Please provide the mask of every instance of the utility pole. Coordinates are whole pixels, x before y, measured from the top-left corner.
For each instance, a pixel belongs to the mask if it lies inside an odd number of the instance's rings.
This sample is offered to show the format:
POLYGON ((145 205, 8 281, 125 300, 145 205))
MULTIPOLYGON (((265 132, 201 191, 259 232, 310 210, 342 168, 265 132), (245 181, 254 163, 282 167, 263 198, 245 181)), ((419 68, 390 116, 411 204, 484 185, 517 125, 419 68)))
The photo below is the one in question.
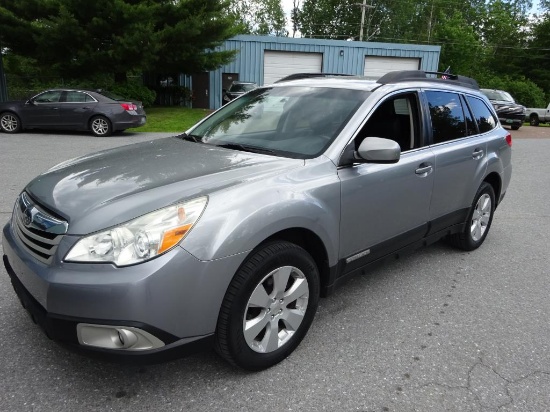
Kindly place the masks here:
MULTIPOLYGON (((376 7, 371 4, 369 5, 366 4, 366 0, 363 0, 363 4, 357 3, 354 5, 358 6, 362 8, 360 30, 359 41, 363 41, 363 34, 365 22, 365 13, 367 8, 369 8, 370 9, 376 7)), ((367 28, 367 41, 368 39, 368 26, 367 28)))

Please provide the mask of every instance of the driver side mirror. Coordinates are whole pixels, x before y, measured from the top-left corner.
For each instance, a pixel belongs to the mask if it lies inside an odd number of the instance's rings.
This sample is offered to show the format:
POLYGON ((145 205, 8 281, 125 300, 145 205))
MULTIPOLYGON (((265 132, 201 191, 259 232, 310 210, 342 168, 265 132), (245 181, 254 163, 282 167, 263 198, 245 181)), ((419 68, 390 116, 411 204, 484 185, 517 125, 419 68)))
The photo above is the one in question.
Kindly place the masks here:
POLYGON ((31 99, 33 98, 29 99, 24 103, 27 105, 33 105, 35 104, 33 99, 31 99))
POLYGON ((339 166, 349 166, 355 163, 374 163, 383 164, 396 163, 400 160, 401 149, 398 143, 392 140, 378 137, 366 137, 361 143, 357 151, 354 148, 355 143, 351 142, 344 151, 339 162, 339 166))
POLYGON ((354 154, 355 160, 370 163, 378 163, 382 164, 391 163, 397 163, 400 158, 401 150, 399 144, 393 140, 376 137, 366 137, 361 143, 358 149, 354 154))

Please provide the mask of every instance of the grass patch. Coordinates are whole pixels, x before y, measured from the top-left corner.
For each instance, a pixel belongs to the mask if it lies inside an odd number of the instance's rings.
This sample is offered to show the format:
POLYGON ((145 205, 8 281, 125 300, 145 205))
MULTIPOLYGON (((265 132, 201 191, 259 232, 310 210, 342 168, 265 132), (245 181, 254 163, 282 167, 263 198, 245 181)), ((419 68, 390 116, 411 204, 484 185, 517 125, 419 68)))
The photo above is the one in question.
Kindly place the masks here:
POLYGON ((147 122, 144 126, 132 129, 132 132, 183 132, 202 119, 212 111, 208 109, 193 109, 177 106, 173 106, 171 107, 152 107, 146 108, 147 122))

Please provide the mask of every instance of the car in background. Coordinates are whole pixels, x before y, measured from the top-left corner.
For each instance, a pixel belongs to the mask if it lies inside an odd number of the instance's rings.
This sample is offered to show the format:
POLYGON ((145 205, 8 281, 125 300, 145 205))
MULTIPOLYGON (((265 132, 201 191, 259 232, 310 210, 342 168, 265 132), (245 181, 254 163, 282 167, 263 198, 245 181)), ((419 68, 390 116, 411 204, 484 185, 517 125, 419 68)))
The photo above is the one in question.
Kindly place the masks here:
POLYGON ((527 108, 526 118, 527 118, 531 126, 537 126, 541 123, 550 123, 550 102, 545 109, 541 108, 527 108))
POLYGON ((52 89, 40 93, 26 101, 16 101, 0 103, 0 131, 6 133, 16 133, 26 129, 60 129, 80 131, 89 131, 96 136, 108 136, 115 132, 121 132, 127 129, 141 126, 146 123, 146 115, 142 103, 138 101, 133 101, 103 90, 94 91, 74 89, 52 89))
POLYGON ((257 88, 257 84, 252 82, 244 82, 234 81, 228 90, 224 89, 223 93, 222 104, 225 104, 251 90, 257 88))
POLYGON ((487 96, 494 108, 501 123, 504 125, 510 126, 512 130, 518 130, 522 125, 526 116, 526 108, 522 105, 518 104, 508 92, 502 90, 490 89, 480 89, 482 93, 487 96))

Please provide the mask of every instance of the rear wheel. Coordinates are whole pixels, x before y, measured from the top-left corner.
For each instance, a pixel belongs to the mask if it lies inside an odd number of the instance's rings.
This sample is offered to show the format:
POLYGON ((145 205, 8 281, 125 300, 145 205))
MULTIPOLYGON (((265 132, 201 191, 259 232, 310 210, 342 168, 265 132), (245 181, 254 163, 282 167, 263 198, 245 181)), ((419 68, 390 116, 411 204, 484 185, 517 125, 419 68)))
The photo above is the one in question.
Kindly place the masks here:
POLYGON ((94 116, 90 121, 90 129, 92 133, 96 136, 108 136, 112 134, 112 126, 110 122, 106 117, 102 116, 94 116))
POLYGON ((7 133, 18 133, 21 129, 21 122, 18 116, 11 112, 5 112, 0 115, 0 131, 7 133))
POLYGON ((467 220, 463 232, 451 235, 450 242, 455 246, 464 250, 469 251, 476 249, 483 243, 489 231, 492 222, 494 210, 496 205, 495 200, 495 194, 492 186, 484 181, 477 192, 469 212, 467 220))
POLYGON ((316 264, 310 255, 302 248, 292 243, 281 241, 267 244, 253 253, 235 275, 226 293, 219 316, 216 335, 216 349, 221 356, 234 365, 250 370, 259 370, 267 368, 283 360, 295 349, 306 334, 313 320, 317 308, 319 296, 319 276, 316 264))
POLYGON ((537 115, 531 115, 530 118, 530 125, 533 126, 538 126, 539 124, 539 119, 537 115))

